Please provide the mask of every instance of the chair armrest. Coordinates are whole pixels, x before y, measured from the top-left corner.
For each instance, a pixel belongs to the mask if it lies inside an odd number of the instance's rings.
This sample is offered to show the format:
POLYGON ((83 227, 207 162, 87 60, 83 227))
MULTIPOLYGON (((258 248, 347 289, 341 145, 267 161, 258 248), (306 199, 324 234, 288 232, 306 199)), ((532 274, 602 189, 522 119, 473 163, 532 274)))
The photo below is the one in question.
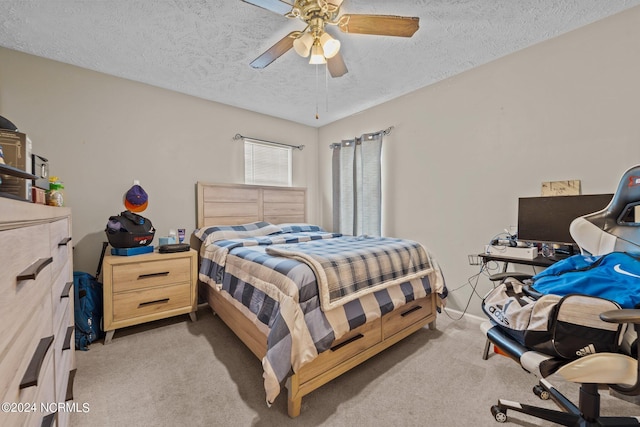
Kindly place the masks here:
POLYGON ((500 282, 510 277, 521 281, 525 279, 529 279, 533 277, 532 275, 527 273, 513 272, 503 272, 499 273, 493 274, 489 276, 489 280, 494 281, 500 281, 500 282))
POLYGON ((615 323, 627 323, 640 324, 640 309, 622 309, 618 310, 615 310, 604 312, 600 314, 600 319, 606 322, 615 323))

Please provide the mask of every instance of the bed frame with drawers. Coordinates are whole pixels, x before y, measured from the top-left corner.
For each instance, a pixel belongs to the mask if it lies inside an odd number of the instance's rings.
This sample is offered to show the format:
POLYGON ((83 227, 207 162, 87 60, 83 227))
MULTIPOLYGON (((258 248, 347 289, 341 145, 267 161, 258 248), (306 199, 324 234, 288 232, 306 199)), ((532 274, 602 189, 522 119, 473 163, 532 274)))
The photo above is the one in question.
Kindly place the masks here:
MULTIPOLYGON (((431 294, 401 307, 353 330, 333 343, 330 350, 324 352, 289 377, 286 386, 288 390, 288 413, 291 418, 300 415, 303 397, 427 325, 435 330, 436 316, 436 295, 431 294)), ((263 220, 275 224, 289 222, 306 222, 306 188, 256 186, 227 184, 210 184, 197 182, 197 228, 216 225, 235 225, 263 220)), ((201 293, 214 311, 260 360, 265 356, 267 348, 267 330, 246 315, 247 310, 228 295, 200 282, 201 293)))

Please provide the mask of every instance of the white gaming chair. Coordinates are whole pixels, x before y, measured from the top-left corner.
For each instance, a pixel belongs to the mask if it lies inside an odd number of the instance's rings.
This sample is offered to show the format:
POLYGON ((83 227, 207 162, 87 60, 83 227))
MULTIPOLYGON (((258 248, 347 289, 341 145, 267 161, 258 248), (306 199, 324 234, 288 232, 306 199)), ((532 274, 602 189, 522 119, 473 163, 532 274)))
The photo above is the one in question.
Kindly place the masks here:
MULTIPOLYGON (((600 417, 600 402, 599 387, 605 385, 623 395, 640 395, 640 373, 636 350, 631 352, 631 345, 626 345, 627 354, 617 353, 597 353, 569 361, 533 351, 523 346, 490 322, 486 322, 481 326, 489 341, 499 348, 503 353, 519 363, 523 368, 539 377, 539 384, 533 387, 533 392, 542 399, 552 399, 563 411, 551 410, 501 399, 490 409, 497 422, 507 421, 507 411, 516 411, 566 426, 640 426, 640 417, 600 417), (580 383, 579 403, 575 405, 550 384, 545 378, 554 373, 571 382, 580 383)), ((617 190, 610 204, 601 211, 578 218, 571 223, 570 232, 584 254, 600 255, 615 251, 640 253, 640 215, 636 223, 635 211, 640 202, 640 165, 630 169, 623 175, 617 190)), ((603 321, 621 324, 632 324, 637 336, 640 336, 640 309, 620 309, 599 314, 603 321)))
POLYGON ((582 252, 594 255, 600 255, 613 252, 619 252, 640 253, 640 166, 635 166, 627 171, 622 177, 617 190, 608 206, 600 211, 577 218, 570 224, 570 233, 580 247, 582 252))

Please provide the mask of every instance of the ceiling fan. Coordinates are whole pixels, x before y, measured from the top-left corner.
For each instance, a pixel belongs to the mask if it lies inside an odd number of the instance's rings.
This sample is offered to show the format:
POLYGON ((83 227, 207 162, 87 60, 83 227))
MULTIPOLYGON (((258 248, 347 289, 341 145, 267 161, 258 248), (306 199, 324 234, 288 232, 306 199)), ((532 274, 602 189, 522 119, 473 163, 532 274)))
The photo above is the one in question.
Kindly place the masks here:
POLYGON ((292 31, 249 64, 254 68, 263 69, 292 48, 302 57, 310 57, 309 64, 326 64, 332 77, 339 77, 349 72, 339 51, 341 43, 324 30, 327 25, 336 26, 344 33, 354 33, 389 36, 410 37, 419 29, 419 18, 387 15, 346 14, 340 15, 340 8, 343 0, 293 0, 293 4, 283 0, 241 0, 243 1, 287 17, 300 19, 307 24, 303 31, 292 31))

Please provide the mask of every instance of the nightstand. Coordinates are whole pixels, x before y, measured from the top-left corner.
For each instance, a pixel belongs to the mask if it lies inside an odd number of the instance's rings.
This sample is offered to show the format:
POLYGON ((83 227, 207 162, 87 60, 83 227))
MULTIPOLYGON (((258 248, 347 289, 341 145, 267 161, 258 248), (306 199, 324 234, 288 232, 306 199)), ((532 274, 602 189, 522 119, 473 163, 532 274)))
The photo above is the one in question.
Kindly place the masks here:
POLYGON ((163 254, 158 252, 129 256, 106 255, 103 264, 103 291, 105 344, 110 343, 116 329, 187 313, 190 315, 192 321, 196 321, 197 297, 197 252, 191 248, 189 251, 163 254))

